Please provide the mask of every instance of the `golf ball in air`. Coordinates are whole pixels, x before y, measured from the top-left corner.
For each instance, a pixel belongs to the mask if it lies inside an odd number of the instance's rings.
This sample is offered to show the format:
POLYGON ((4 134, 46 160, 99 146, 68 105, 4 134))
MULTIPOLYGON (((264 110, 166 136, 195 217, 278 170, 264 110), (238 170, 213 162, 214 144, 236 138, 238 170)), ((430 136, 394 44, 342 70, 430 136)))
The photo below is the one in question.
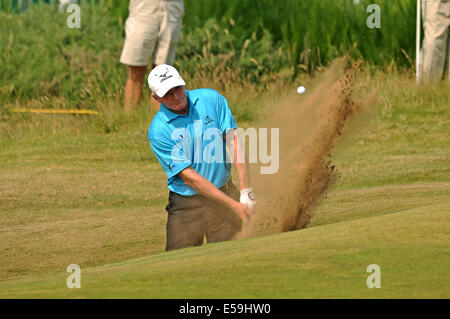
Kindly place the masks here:
POLYGON ((299 86, 297 89, 297 93, 299 94, 303 94, 307 91, 306 90, 304 86, 299 86))

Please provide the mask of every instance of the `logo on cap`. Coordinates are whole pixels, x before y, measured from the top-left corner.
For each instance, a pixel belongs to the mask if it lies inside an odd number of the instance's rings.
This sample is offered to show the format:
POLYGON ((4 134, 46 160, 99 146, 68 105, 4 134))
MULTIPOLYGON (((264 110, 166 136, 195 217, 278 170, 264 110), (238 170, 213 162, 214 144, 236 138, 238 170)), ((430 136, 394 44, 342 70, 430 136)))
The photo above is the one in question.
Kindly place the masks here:
POLYGON ((162 78, 160 82, 161 83, 170 78, 174 76, 172 75, 167 76, 167 74, 169 71, 168 69, 165 73, 160 75, 159 77, 162 78))
POLYGON ((150 73, 148 79, 148 83, 150 88, 154 93, 160 97, 162 97, 173 87, 185 85, 184 81, 181 77, 176 69, 172 66, 166 64, 162 64, 154 68, 150 73))

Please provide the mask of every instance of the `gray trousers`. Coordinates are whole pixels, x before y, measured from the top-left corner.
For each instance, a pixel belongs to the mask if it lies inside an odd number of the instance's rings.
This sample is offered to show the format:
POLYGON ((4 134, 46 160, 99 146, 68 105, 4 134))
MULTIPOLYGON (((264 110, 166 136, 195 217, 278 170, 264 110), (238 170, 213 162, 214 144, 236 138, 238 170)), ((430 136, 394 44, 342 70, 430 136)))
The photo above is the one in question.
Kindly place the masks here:
MULTIPOLYGON (((200 195, 188 196, 183 196, 170 191, 169 196, 169 202, 166 208, 168 214, 168 218, 166 228, 166 250, 171 250, 202 245, 205 237, 208 243, 231 240, 237 234, 242 230, 242 221, 233 211, 222 205, 200 195)), ((240 193, 231 181, 225 186, 219 189, 237 201, 239 201, 240 193)))
MULTIPOLYGON (((450 54, 449 50, 450 46, 450 0, 422 0, 422 12, 424 31, 424 39, 422 45, 422 80, 429 81, 437 81, 441 79, 444 72, 444 66, 447 59, 447 68, 450 64, 450 54)), ((450 71, 447 76, 450 81, 450 71)))

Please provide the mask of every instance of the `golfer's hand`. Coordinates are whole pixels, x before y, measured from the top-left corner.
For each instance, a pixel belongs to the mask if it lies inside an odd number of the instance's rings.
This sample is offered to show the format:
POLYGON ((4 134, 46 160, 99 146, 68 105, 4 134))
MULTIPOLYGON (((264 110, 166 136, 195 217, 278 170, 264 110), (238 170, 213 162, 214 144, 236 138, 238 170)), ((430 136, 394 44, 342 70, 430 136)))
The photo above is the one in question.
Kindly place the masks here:
POLYGON ((241 218, 245 225, 246 223, 247 225, 247 217, 251 217, 252 213, 253 215, 253 210, 242 203, 236 202, 236 203, 232 208, 235 213, 241 218))
POLYGON ((256 204, 256 197, 253 192, 252 189, 253 188, 247 188, 240 191, 240 203, 242 203, 246 205, 248 207, 253 210, 255 208, 256 204))

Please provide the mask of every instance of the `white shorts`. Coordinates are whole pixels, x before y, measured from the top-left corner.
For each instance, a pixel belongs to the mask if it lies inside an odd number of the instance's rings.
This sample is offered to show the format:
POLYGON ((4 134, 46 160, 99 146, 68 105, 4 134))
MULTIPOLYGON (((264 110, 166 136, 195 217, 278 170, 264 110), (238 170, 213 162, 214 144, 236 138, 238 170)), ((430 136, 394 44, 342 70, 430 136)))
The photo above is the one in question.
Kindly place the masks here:
MULTIPOLYGON (((444 68, 447 59, 447 65, 450 70, 450 1, 446 0, 437 0, 431 1, 430 0, 422 2, 422 9, 424 32, 425 32, 421 54, 422 54, 423 59, 421 59, 422 77, 425 80, 435 81, 440 80, 444 72, 444 68)), ((450 71, 447 76, 450 80, 450 71)))
POLYGON ((184 5, 183 0, 130 0, 129 9, 129 15, 126 21, 125 28, 126 37, 120 60, 121 63, 133 66, 147 66, 151 57, 154 65, 165 64, 173 64, 175 57, 176 48, 179 40, 183 15, 184 17, 184 5))

